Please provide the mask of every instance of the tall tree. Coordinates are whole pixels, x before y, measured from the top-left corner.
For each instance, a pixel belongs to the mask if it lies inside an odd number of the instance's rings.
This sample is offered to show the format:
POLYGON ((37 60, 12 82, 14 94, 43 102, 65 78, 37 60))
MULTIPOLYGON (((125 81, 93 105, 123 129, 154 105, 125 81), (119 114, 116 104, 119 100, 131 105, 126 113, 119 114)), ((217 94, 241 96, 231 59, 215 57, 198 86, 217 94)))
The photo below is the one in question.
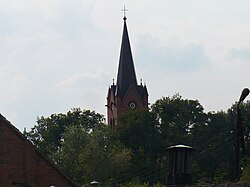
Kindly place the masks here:
POLYGON ((232 130, 232 126, 231 122, 227 113, 222 111, 217 112, 209 112, 207 115, 207 120, 205 125, 197 127, 193 129, 193 146, 195 147, 194 158, 194 162, 198 163, 199 169, 197 166, 194 174, 197 180, 223 182, 220 180, 230 179, 231 175, 231 168, 233 165, 232 160, 234 155, 233 152, 234 144, 232 130))
POLYGON ((45 154, 51 158, 51 155, 58 151, 61 146, 62 138, 65 131, 68 127, 72 126, 76 126, 81 128, 88 132, 97 127, 98 126, 102 125, 104 120, 104 116, 93 111, 87 110, 82 110, 79 108, 74 108, 65 114, 59 113, 61 114, 53 114, 48 117, 43 116, 37 119, 37 124, 28 132, 24 132, 27 138, 35 145, 45 154))
POLYGON ((82 110, 77 108, 71 110, 65 114, 52 114, 51 116, 38 118, 37 125, 32 128, 30 132, 25 132, 26 137, 30 140, 60 168, 64 173, 78 184, 88 183, 92 180, 105 181, 110 178, 115 177, 129 168, 131 156, 131 151, 123 146, 116 137, 108 126, 103 123, 103 115, 87 110, 82 110))
POLYGON ((131 171, 128 175, 126 180, 130 180, 134 178, 137 178, 142 181, 151 181, 149 172, 153 172, 156 168, 161 168, 161 160, 163 156, 165 151, 165 147, 164 147, 159 135, 158 123, 154 114, 146 110, 130 110, 121 117, 118 122, 118 126, 116 130, 116 134, 117 134, 120 140, 123 145, 131 150, 133 154, 132 157, 132 164, 131 171))
POLYGON ((60 149, 55 155, 55 159, 59 167, 71 178, 79 184, 85 183, 89 183, 91 181, 96 180, 100 182, 106 182, 110 178, 114 177, 127 170, 130 165, 131 152, 123 146, 114 138, 112 133, 110 129, 106 126, 102 125, 92 131, 87 133, 84 129, 74 126, 67 128, 63 136, 64 140, 60 149))
POLYGON ((172 97, 164 97, 156 101, 152 106, 152 111, 157 117, 162 138, 166 140, 166 145, 180 144, 180 143, 192 145, 192 141, 191 137, 193 129, 200 126, 204 125, 207 117, 201 104, 197 100, 193 100, 183 99, 178 93, 172 97))

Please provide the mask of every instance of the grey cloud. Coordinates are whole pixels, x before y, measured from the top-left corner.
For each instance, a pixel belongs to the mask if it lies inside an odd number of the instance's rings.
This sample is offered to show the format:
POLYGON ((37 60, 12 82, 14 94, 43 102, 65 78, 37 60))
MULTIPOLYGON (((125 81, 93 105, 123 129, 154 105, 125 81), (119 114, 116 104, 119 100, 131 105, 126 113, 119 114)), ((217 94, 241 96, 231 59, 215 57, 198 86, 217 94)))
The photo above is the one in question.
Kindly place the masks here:
POLYGON ((147 66, 151 68, 156 66, 158 70, 160 68, 167 71, 184 73, 182 72, 189 72, 197 70, 201 68, 205 65, 209 63, 209 59, 205 54, 203 47, 199 44, 191 44, 187 46, 183 46, 163 47, 159 45, 160 42, 151 38, 144 37, 139 40, 137 48, 136 58, 141 61, 136 63, 142 63, 143 66, 147 66))
POLYGON ((250 48, 231 48, 229 51, 229 58, 231 58, 243 60, 249 61, 250 59, 250 48))

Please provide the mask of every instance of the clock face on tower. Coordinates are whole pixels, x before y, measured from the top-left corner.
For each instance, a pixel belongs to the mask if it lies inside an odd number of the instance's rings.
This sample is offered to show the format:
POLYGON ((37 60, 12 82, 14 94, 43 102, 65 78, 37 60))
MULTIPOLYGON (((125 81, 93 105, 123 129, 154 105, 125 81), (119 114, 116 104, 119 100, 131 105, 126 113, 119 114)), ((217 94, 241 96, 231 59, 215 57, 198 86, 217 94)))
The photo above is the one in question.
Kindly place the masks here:
POLYGON ((134 109, 136 108, 136 104, 134 102, 130 102, 129 104, 129 108, 134 109))

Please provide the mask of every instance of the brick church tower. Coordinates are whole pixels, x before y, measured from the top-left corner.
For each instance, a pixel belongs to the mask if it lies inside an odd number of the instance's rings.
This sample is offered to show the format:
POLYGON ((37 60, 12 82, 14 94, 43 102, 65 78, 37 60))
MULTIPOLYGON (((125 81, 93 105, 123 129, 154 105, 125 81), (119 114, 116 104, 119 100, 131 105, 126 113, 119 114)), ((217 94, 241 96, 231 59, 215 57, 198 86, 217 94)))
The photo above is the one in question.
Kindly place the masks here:
POLYGON ((115 129, 115 125, 117 124, 117 120, 122 113, 131 110, 138 110, 148 108, 148 94, 146 86, 141 83, 138 85, 137 83, 136 74, 134 66, 132 54, 129 39, 128 32, 126 22, 126 16, 123 17, 124 22, 122 40, 121 46, 119 63, 117 79, 116 84, 114 83, 110 86, 108 90, 107 101, 107 113, 108 125, 113 129, 115 129))

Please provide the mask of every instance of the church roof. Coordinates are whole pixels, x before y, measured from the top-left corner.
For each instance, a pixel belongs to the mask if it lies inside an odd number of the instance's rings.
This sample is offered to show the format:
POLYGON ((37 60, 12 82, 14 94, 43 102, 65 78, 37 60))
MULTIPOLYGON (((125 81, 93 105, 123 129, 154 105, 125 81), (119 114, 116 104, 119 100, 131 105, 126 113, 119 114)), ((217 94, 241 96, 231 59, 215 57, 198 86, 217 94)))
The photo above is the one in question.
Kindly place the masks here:
POLYGON ((135 70, 133 60, 130 44, 128 32, 126 22, 126 17, 124 17, 124 23, 122 39, 120 54, 119 65, 118 69, 117 84, 117 89, 118 89, 116 94, 121 96, 122 98, 126 93, 126 92, 131 84, 136 85, 137 85, 137 82, 135 70))

